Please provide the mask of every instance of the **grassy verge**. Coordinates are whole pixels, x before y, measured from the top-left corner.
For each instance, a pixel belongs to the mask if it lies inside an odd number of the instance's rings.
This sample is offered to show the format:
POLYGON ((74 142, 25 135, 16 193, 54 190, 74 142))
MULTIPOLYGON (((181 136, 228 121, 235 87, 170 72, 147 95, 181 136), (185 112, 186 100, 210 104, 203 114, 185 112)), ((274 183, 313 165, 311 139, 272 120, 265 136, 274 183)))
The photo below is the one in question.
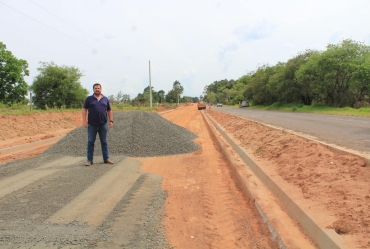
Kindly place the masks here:
MULTIPOLYGON (((78 109, 54 108, 50 108, 46 110, 43 110, 32 107, 32 111, 29 105, 25 105, 15 104, 11 106, 5 105, 4 105, 0 103, 0 115, 26 115, 36 113, 57 112, 79 112, 83 109, 82 108, 78 109)), ((119 104, 112 104, 112 110, 115 111, 133 111, 137 110, 148 111, 162 111, 161 107, 157 106, 153 106, 152 108, 145 106, 135 106, 119 104)), ((166 105, 167 108, 174 108, 175 104, 171 105, 166 105)))
MULTIPOLYGON (((75 109, 68 109, 62 108, 60 109, 56 108, 52 108, 45 110, 38 109, 34 107, 32 107, 32 111, 29 105, 18 104, 14 104, 10 106, 9 105, 5 105, 0 103, 0 115, 25 115, 35 113, 57 112, 65 112, 69 111, 74 112, 79 110, 75 109)), ((81 110, 80 108, 79 111, 81 110)))
POLYGON ((166 109, 167 108, 171 109, 176 107, 176 104, 168 104, 168 103, 158 106, 154 104, 153 105, 151 109, 149 106, 134 106, 118 103, 120 104, 111 104, 113 111, 133 111, 137 110, 146 111, 159 111, 163 110, 163 107, 164 105, 166 109))
POLYGON ((315 113, 322 114, 340 115, 345 116, 370 117, 370 107, 355 108, 347 107, 339 108, 331 107, 321 104, 314 104, 311 106, 306 106, 302 104, 282 104, 276 103, 269 106, 250 106, 249 108, 253 109, 264 110, 269 110, 289 112, 315 113))

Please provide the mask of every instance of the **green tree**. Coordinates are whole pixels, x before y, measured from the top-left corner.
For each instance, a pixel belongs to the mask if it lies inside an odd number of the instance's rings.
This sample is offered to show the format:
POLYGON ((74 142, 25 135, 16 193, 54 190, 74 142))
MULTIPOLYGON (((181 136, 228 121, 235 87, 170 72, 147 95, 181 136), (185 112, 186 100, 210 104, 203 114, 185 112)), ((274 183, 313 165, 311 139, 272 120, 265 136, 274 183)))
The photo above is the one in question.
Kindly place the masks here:
MULTIPOLYGON (((236 104, 240 101, 246 100, 247 99, 245 95, 244 97, 244 93, 246 92, 247 87, 244 83, 243 81, 239 81, 239 79, 235 85, 230 89, 225 89, 225 91, 227 98, 224 103, 235 104, 236 104)), ((219 101, 223 102, 220 98, 219 101)))
POLYGON ((277 101, 276 96, 276 95, 272 93, 271 88, 271 86, 268 86, 269 81, 270 77, 274 74, 275 71, 274 68, 268 65, 264 65, 260 67, 259 67, 255 73, 253 73, 252 78, 251 76, 250 82, 247 86, 247 90, 246 91, 247 95, 247 99, 252 100, 254 104, 268 105, 273 103, 277 101))
MULTIPOLYGON (((135 99, 133 99, 135 105, 150 105, 150 86, 146 86, 148 87, 144 88, 143 93, 139 93, 135 99)), ((158 103, 160 99, 158 92, 154 91, 154 87, 152 85, 152 102, 154 103, 158 103)))
POLYGON ((115 99, 117 102, 121 102, 123 97, 123 95, 122 91, 119 91, 116 96, 115 99))
POLYGON ((306 63, 302 64, 295 74, 295 77, 300 86, 301 90, 301 99, 304 105, 311 105, 313 100, 319 103, 322 102, 325 97, 323 93, 317 90, 317 87, 321 85, 323 74, 319 65, 319 61, 321 56, 321 52, 314 52, 309 58, 306 63))
POLYGON ((207 94, 211 92, 216 93, 216 94, 223 91, 225 89, 232 89, 234 86, 236 82, 235 81, 231 79, 232 80, 223 79, 225 80, 215 81, 212 84, 205 86, 204 90, 204 94, 207 94))
POLYGON ((226 103, 228 103, 228 96, 226 90, 222 90, 224 91, 217 93, 217 102, 226 103))
POLYGON ((255 71, 243 76, 236 81, 230 80, 226 80, 215 81, 211 84, 204 87, 203 93, 206 99, 214 98, 213 94, 215 94, 217 101, 234 104, 239 101, 246 100, 250 101, 254 104, 269 105, 276 102, 289 103, 297 103, 301 102, 305 105, 310 105, 314 102, 319 103, 324 103, 328 105, 337 107, 350 106, 356 107, 369 105, 370 99, 370 47, 360 42, 357 42, 347 38, 338 44, 328 44, 326 51, 307 50, 298 54, 287 62, 280 62, 273 66, 268 65, 264 65, 260 67, 255 71))
POLYGON ((237 82, 238 83, 242 83, 244 85, 248 85, 250 81, 251 77, 251 75, 244 75, 238 79, 237 82))
POLYGON ((176 103, 177 101, 177 94, 173 89, 171 90, 166 94, 165 98, 166 102, 171 103, 176 103))
POLYGON ((116 102, 116 99, 114 95, 110 95, 106 98, 108 98, 110 103, 112 104, 116 102))
POLYGON ((160 103, 162 103, 165 96, 165 91, 164 90, 160 90, 159 92, 158 90, 158 95, 160 99, 160 103))
POLYGON ((217 95, 213 92, 211 92, 207 94, 205 98, 207 102, 214 104, 217 103, 217 95))
POLYGON ((188 96, 183 96, 180 100, 181 103, 185 103, 192 102, 192 97, 188 96))
POLYGON ((338 44, 329 44, 324 52, 318 54, 314 54, 309 58, 308 62, 297 71, 297 78, 301 84, 308 84, 314 100, 317 102, 322 102, 330 106, 342 107, 345 106, 354 106, 355 103, 366 96, 366 92, 368 81, 366 77, 367 58, 370 53, 370 47, 362 43, 347 39, 338 44))
POLYGON ((0 41, 0 102, 7 103, 27 103, 28 101, 26 97, 27 93, 28 86, 24 79, 24 76, 29 76, 28 65, 27 60, 17 59, 10 51, 6 50, 6 45, 0 41))
MULTIPOLYGON (((205 98, 207 99, 207 96, 211 93, 217 94, 216 95, 216 102, 229 103, 231 103, 235 95, 237 95, 240 93, 236 93, 235 86, 237 83, 237 81, 224 79, 219 81, 215 81, 209 85, 205 85, 203 93, 205 94, 205 98)), ((212 102, 214 102, 213 96, 211 96, 212 102)))
POLYGON ((266 86, 266 88, 271 99, 271 102, 276 102, 274 101, 280 102, 284 102, 283 95, 285 91, 284 80, 285 63, 280 62, 275 65, 275 66, 271 67, 271 71, 266 86))
POLYGON ((124 104, 126 104, 130 102, 131 100, 130 95, 128 94, 123 94, 122 96, 122 100, 124 104))
MULTIPOLYGON (((150 90, 150 86, 149 86, 145 88, 143 93, 145 97, 147 103, 150 105, 150 90)), ((151 87, 152 89, 152 103, 157 103, 159 101, 159 97, 157 92, 154 90, 154 86, 151 87)))
POLYGON ((312 97, 305 84, 300 84, 297 80, 297 72, 303 65, 307 63, 308 59, 310 58, 312 54, 317 54, 318 52, 314 50, 307 50, 300 53, 296 56, 289 60, 288 61, 285 66, 283 80, 280 85, 282 89, 281 96, 282 102, 289 103, 296 103, 301 102, 306 105, 311 105, 312 97))
POLYGON ((175 95, 176 95, 177 102, 179 105, 180 95, 181 94, 182 94, 184 90, 184 89, 180 82, 176 80, 173 84, 173 89, 172 89, 175 95))
POLYGON ((53 107, 62 108, 60 107, 73 108, 81 108, 88 93, 87 89, 83 88, 79 80, 82 74, 77 67, 59 66, 52 62, 48 63, 41 61, 41 65, 38 69, 39 73, 34 79, 33 84, 30 88, 34 93, 33 102, 38 108, 43 109, 53 107))
POLYGON ((362 44, 349 40, 345 40, 336 45, 329 44, 326 51, 323 52, 318 62, 320 67, 323 69, 321 77, 324 79, 317 90, 325 93, 325 100, 326 104, 340 107, 354 104, 354 99, 349 90, 352 82, 352 75, 356 68, 361 62, 361 57, 365 53, 369 51, 368 47, 362 44))
POLYGON ((363 57, 363 62, 359 65, 357 65, 357 66, 353 73, 353 81, 350 87, 350 90, 354 97, 355 101, 354 107, 368 106, 369 105, 370 97, 370 54, 367 54, 367 55, 363 57))

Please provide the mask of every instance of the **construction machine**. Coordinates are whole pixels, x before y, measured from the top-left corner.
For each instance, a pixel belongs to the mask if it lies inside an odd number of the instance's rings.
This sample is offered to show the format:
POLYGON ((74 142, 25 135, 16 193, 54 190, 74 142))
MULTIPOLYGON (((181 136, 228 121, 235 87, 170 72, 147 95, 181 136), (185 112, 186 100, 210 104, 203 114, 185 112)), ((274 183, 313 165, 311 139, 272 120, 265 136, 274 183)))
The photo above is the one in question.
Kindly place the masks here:
POLYGON ((197 104, 198 110, 206 109, 206 104, 203 100, 200 100, 200 102, 199 100, 197 104))
POLYGON ((201 95, 197 104, 198 111, 199 110, 206 109, 206 102, 204 100, 202 95, 201 95))

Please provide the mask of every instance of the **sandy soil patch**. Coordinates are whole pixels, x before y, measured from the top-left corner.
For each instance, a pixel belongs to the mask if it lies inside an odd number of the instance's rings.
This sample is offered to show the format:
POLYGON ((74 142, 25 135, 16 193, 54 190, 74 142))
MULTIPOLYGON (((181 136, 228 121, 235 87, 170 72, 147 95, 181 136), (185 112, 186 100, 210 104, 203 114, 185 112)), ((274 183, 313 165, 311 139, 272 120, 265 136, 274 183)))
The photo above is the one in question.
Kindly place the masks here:
POLYGON ((270 235, 266 225, 262 222, 258 213, 251 204, 246 201, 241 191, 237 189, 234 181, 230 176, 226 161, 213 142, 202 116, 195 105, 163 114, 163 117, 193 132, 200 137, 194 141, 201 145, 201 150, 192 153, 172 156, 139 159, 144 163, 142 170, 151 172, 163 176, 162 188, 167 192, 166 206, 166 215, 164 219, 164 223, 169 241, 174 248, 278 248, 268 240, 270 235))
MULTIPOLYGON (((370 230, 370 168, 365 166, 365 160, 356 156, 331 150, 321 144, 280 130, 276 130, 257 123, 234 116, 207 109, 208 113, 237 140, 260 165, 264 165, 265 169, 278 180, 280 184, 297 191, 295 197, 307 208, 315 210, 317 216, 321 217, 321 225, 333 229, 342 236, 348 248, 370 248, 370 242, 369 236, 370 230)), ((0 136, 0 149, 46 139, 51 137, 60 136, 81 125, 81 112, 59 112, 57 113, 33 114, 21 116, 0 116, 0 124, 4 128, 0 136)), ((43 151, 48 146, 43 146, 34 151, 30 150, 20 154, 1 157, 0 162, 11 160, 18 158, 30 157, 43 151)), ((197 160, 194 155, 186 160, 197 160)), ((193 161, 195 165, 205 163, 203 162, 193 161)), ((186 127, 191 130, 197 130, 197 127, 186 127)), ((215 163, 220 164, 216 159, 215 163)))
POLYGON ((232 135, 247 152, 275 178, 281 184, 288 188, 300 190, 294 197, 306 208, 314 209, 317 216, 324 227, 331 228, 343 237, 345 244, 350 248, 370 248, 370 242, 369 236, 370 232, 370 168, 366 166, 365 160, 357 156, 332 150, 322 144, 288 133, 283 130, 278 130, 238 117, 219 112, 212 109, 207 109, 207 113, 232 135))

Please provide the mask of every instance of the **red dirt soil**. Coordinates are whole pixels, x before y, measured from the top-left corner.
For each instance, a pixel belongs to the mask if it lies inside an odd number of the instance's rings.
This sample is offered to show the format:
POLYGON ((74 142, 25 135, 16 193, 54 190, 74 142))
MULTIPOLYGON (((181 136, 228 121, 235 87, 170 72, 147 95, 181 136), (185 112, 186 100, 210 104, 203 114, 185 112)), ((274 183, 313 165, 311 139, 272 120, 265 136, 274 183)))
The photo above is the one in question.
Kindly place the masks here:
POLYGON ((307 209, 311 209, 323 227, 334 229, 338 234, 342 235, 344 244, 349 248, 370 248, 370 167, 366 167, 366 161, 358 156, 328 148, 328 146, 288 133, 283 130, 277 130, 255 122, 216 111, 212 109, 207 109, 207 113, 231 135, 265 171, 270 172, 270 176, 282 186, 291 190, 295 200, 307 209))
MULTIPOLYGON (((224 128, 249 154, 279 185, 290 190, 297 202, 304 207, 311 210, 319 220, 322 227, 332 228, 343 237, 343 242, 347 248, 370 248, 370 167, 366 167, 365 160, 357 156, 333 150, 322 144, 288 133, 283 130, 277 130, 258 123, 216 111, 208 108, 206 112, 224 128)), ((54 113, 39 113, 26 115, 0 116, 0 121, 3 131, 0 135, 0 149, 33 142, 65 134, 82 124, 81 112, 56 112, 54 113)), ((0 163, 10 160, 29 157, 40 153, 49 146, 44 146, 32 151, 11 155, 0 155, 0 163)), ((165 106, 161 110, 166 110, 165 106)))

